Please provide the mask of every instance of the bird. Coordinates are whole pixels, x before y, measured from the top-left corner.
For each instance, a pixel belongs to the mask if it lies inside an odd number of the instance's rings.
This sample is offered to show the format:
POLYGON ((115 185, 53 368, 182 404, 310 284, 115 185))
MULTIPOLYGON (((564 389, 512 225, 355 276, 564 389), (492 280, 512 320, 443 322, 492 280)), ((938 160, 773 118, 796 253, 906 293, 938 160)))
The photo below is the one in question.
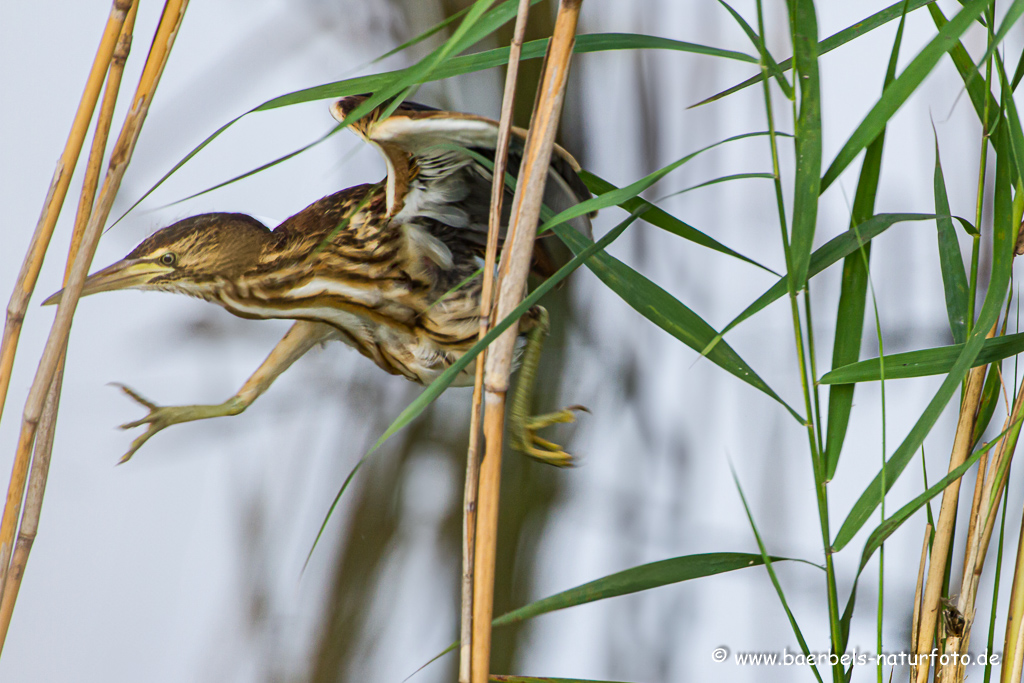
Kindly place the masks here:
MULTIPOLYGON (((294 319, 294 324, 238 392, 221 405, 160 406, 121 384, 122 391, 150 411, 145 417, 120 426, 125 429, 147 426, 119 462, 127 462, 153 435, 174 424, 241 413, 302 355, 323 342, 340 339, 385 371, 425 385, 431 383, 478 340, 482 274, 498 123, 482 116, 436 109, 409 101, 382 104, 348 127, 382 154, 388 173, 380 182, 355 186, 322 198, 273 228, 244 213, 207 213, 183 219, 150 235, 121 260, 86 277, 82 296, 128 288, 179 293, 209 301, 244 319, 294 319)), ((574 421, 578 405, 536 417, 527 414, 541 341, 549 326, 548 311, 535 305, 520 319, 519 334, 529 339, 509 418, 510 444, 547 465, 568 466, 576 461, 562 447, 536 434, 543 426, 574 421)), ((548 172, 544 203, 557 212, 591 197, 579 176, 580 166, 569 153, 556 144, 548 172)), ((559 265, 549 234, 536 240, 530 272, 544 277, 559 265)), ((522 159, 526 130, 513 128, 508 155, 508 172, 515 177, 522 159)), ((343 97, 331 106, 332 116, 343 122, 369 95, 343 97)), ((592 239, 590 214, 571 220, 570 225, 592 239)), ((472 362, 454 379, 454 386, 472 385, 475 370, 472 362)), ((512 191, 507 188, 499 240, 505 237, 512 191)), ((44 306, 59 303, 63 289, 44 301, 44 306)))

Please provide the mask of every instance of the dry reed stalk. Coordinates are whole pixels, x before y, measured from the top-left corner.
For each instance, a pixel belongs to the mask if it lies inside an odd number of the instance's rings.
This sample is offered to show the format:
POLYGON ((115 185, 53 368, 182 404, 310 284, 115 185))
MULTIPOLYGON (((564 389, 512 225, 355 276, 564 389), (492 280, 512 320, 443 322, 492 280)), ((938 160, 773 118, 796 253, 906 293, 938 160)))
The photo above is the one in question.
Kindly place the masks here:
MULTIPOLYGON (((930 667, 930 659, 923 656, 931 650, 933 638, 938 617, 947 557, 950 549, 957 508, 960 481, 959 477, 944 490, 933 543, 921 610, 916 652, 918 656, 914 679, 918 683, 926 683, 930 667)), ((965 462, 973 444, 973 433, 985 375, 986 366, 979 366, 970 371, 962 403, 950 459, 949 472, 965 462)), ((996 327, 988 334, 993 335, 996 327)))
MULTIPOLYGON (((1015 451, 1018 431, 1014 428, 1024 411, 1024 387, 1022 387, 1004 424, 1005 434, 992 452, 991 461, 987 469, 979 469, 976 491, 976 502, 972 509, 968 539, 965 549, 964 568, 956 609, 965 622, 962 637, 948 640, 943 653, 961 655, 966 653, 976 610, 977 591, 1002 495, 1006 485, 1006 477, 1000 478, 1000 473, 1005 471, 1015 451)), ((955 664, 948 664, 938 676, 939 680, 963 680, 964 671, 958 656, 955 664)))
MULTIPOLYGON (((530 0, 520 0, 511 45, 503 95, 497 142, 495 151, 487 241, 481 293, 479 339, 483 339, 491 327, 490 317, 493 301, 494 277, 505 187, 504 181, 507 165, 507 153, 511 132, 520 57, 526 31, 530 0)), ((473 627, 474 552, 478 493, 481 437, 481 409, 483 401, 483 382, 486 353, 485 348, 476 361, 464 498, 463 543, 463 566, 461 592, 461 621, 459 682, 466 683, 470 682, 473 627)))
MULTIPOLYGON (((0 416, 2 414, 11 377, 18 343, 29 300, 33 291, 75 168, 105 77, 130 5, 130 0, 114 0, 106 25, 63 151, 58 161, 34 232, 14 290, 8 305, 3 336, 0 342, 0 416)), ((0 526, 0 594, 3 588, 13 549, 13 537, 22 499, 28 468, 28 457, 21 460, 15 459, 12 469, 2 522, 0 526)))
POLYGON ((932 526, 930 523, 926 525, 915 591, 911 630, 911 650, 917 652, 917 640, 924 578, 927 561, 929 543, 932 531, 932 526))
MULTIPOLYGON (((545 59, 520 171, 499 272, 496 320, 505 319, 520 302, 524 293, 549 165, 561 111, 582 0, 561 0, 552 36, 545 59)), ((500 478, 505 401, 518 325, 514 325, 493 343, 485 362, 484 435, 485 453, 481 463, 474 562, 473 628, 471 654, 471 683, 487 683, 489 670, 500 478)))
MULTIPOLYGON (((979 517, 983 514, 982 505, 982 497, 988 476, 995 468, 996 463, 994 459, 990 470, 988 460, 989 454, 985 453, 979 459, 968 527, 966 547, 970 548, 975 544, 979 531, 978 527, 979 517)), ((970 564, 971 559, 968 552, 963 559, 963 577, 967 577, 973 568, 970 564)))
MULTIPOLYGON (((0 413, 1 417, 10 382, 16 350, 29 300, 33 291, 75 168, 115 47, 132 0, 114 0, 108 19, 62 154, 57 163, 39 219, 8 306, 3 337, 0 343, 0 413)), ((3 549, 0 549, 0 560, 4 560, 3 549)), ((5 567, 7 562, 0 562, 5 567)))
POLYGON ((1024 628, 1020 628, 1024 620, 1024 519, 1022 519, 1014 576, 1010 599, 1009 611, 1006 622, 1006 631, 1004 641, 1002 664, 1000 675, 1000 683, 1017 683, 1021 680, 1022 664, 1024 660, 1024 628))
MULTIPOLYGON (((0 653, 3 648, 30 551, 37 533, 50 462, 64 368, 64 354, 62 354, 45 402, 31 464, 26 495, 5 589, 0 600, 0 653)), ((138 6, 137 0, 132 6, 123 24, 120 36, 111 60, 106 86, 92 142, 63 280, 66 285, 91 213, 124 67, 131 45, 138 6)))
POLYGON ((26 402, 11 481, 0 532, 0 595, 4 591, 15 530, 25 486, 25 479, 42 412, 65 350, 73 315, 104 224, 108 216, 131 156, 187 6, 187 0, 167 0, 131 106, 110 159, 107 173, 94 211, 83 234, 81 249, 77 254, 31 387, 26 402))

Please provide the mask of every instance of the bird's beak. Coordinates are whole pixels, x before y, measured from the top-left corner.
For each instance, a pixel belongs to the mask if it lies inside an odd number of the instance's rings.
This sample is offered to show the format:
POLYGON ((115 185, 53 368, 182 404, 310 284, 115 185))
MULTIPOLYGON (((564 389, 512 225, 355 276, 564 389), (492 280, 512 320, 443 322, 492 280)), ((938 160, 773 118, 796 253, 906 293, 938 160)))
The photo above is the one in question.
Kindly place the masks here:
MULTIPOLYGON (((102 292, 142 287, 158 276, 171 272, 173 268, 165 266, 148 259, 124 259, 88 276, 85 280, 81 296, 85 296, 102 292)), ((55 305, 60 303, 64 290, 62 289, 45 300, 42 305, 55 305)))

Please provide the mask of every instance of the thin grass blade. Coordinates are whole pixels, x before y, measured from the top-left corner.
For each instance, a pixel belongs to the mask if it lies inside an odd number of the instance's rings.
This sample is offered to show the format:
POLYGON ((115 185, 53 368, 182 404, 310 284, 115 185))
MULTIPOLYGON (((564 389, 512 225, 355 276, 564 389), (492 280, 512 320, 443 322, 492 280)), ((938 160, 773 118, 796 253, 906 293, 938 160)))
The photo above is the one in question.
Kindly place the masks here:
POLYGON ((745 173, 731 174, 708 180, 661 197, 656 201, 661 201, 670 197, 681 195, 695 190, 721 183, 747 179, 765 179, 770 180, 774 179, 774 174, 767 172, 753 172, 745 173))
POLYGON ((602 681, 591 679, 576 679, 544 677, 537 677, 491 674, 488 680, 500 683, 619 683, 611 681, 602 681))
POLYGON ((939 389, 909 433, 887 462, 884 474, 880 472, 860 496, 840 528, 833 544, 835 551, 841 550, 866 522, 881 500, 884 480, 886 492, 895 483, 961 383, 985 344, 985 336, 997 320, 1008 289, 1017 227, 1012 225, 1011 158, 1010 146, 1005 133, 1006 127, 1001 127, 993 138, 996 154, 996 174, 993 207, 993 249, 991 273, 987 292, 976 323, 963 348, 939 389))
MULTIPOLYGON (((831 365, 832 369, 859 361, 866 306, 871 246, 869 242, 844 259, 841 289, 836 317, 836 327, 831 365)), ((837 385, 829 389, 824 456, 825 464, 825 481, 830 481, 835 475, 847 432, 855 391, 855 385, 837 385)), ((885 137, 885 128, 866 150, 851 212, 851 231, 856 233, 862 224, 874 215, 885 137)), ((900 19, 883 83, 882 91, 894 80, 905 25, 906 13, 900 19)))
POLYGON ((817 27, 817 20, 813 0, 791 0, 790 7, 794 47, 794 62, 800 94, 795 133, 796 166, 794 180, 794 196, 792 224, 790 239, 789 290, 792 295, 805 288, 813 244, 821 182, 822 140, 817 27))
MULTIPOLYGON (((884 355, 885 380, 937 375, 948 373, 964 350, 965 343, 901 353, 884 355)), ((976 367, 1007 358, 1024 352, 1024 332, 985 340, 981 350, 974 360, 971 367, 976 367)), ((872 358, 842 367, 825 374, 819 381, 823 384, 842 384, 858 382, 878 381, 880 377, 880 358, 872 358)))
MULTIPOLYGON (((897 223, 935 219, 933 214, 901 213, 903 214, 878 214, 861 224, 856 231, 848 231, 837 236, 815 251, 811 257, 808 272, 808 279, 813 277, 842 259, 848 256, 897 223)), ((700 353, 705 354, 710 352, 728 332, 744 321, 784 296, 787 292, 787 282, 784 276, 729 323, 700 353)))
POLYGON ((954 341, 959 344, 965 343, 967 334, 967 317, 969 288, 957 234, 952 222, 940 156, 937 134, 932 128, 935 135, 935 165, 933 181, 939 255, 948 320, 954 341))
MULTIPOLYGON (((823 55, 902 16, 905 4, 908 15, 912 11, 935 2, 935 0, 913 0, 905 3, 901 0, 844 29, 821 41, 818 46, 818 54, 823 55)), ((760 83, 764 77, 761 73, 703 100, 689 107, 694 108, 716 101, 753 85, 760 83)), ((780 71, 785 72, 792 68, 792 59, 787 59, 779 63, 780 71)))
MULTIPOLYGON (((634 270, 605 253, 599 253, 586 263, 589 269, 613 291, 638 312, 656 325, 698 352, 707 346, 716 334, 714 328, 676 298, 634 270)), ((776 400, 802 425, 806 420, 771 389, 726 342, 720 342, 705 356, 715 364, 776 400)), ((589 240, 568 226, 562 225, 553 229, 574 253, 580 253, 589 246, 589 240)))
POLYGON ((774 77, 786 98, 790 100, 794 100, 794 90, 777 63, 771 55, 761 37, 736 10, 723 0, 718 0, 726 9, 748 37, 762 57, 770 75, 774 77))
POLYGON ((958 39, 994 0, 971 0, 958 12, 918 54, 884 92, 841 149, 821 180, 821 192, 828 188, 857 156, 877 135, 895 113, 931 72, 941 57, 953 47, 958 39))
MULTIPOLYGON (((763 559, 759 554, 721 552, 683 556, 641 565, 598 579, 529 604, 498 617, 493 622, 494 627, 505 626, 558 610, 681 582, 751 567, 763 564, 763 559)), ((789 559, 772 557, 772 561, 783 561, 789 559)))
MULTIPOLYGON (((591 244, 526 296, 510 315, 495 325, 491 331, 477 342, 435 380, 411 403, 399 415, 358 462, 348 476, 329 507, 308 554, 307 559, 315 549, 336 507, 356 472, 389 438, 413 421, 432 403, 481 352, 560 282, 589 259, 613 242, 630 225, 639 217, 641 213, 634 213, 595 243, 591 244)), ((568 230, 576 231, 566 226, 568 230)))
MULTIPOLYGON (((966 90, 974 107, 979 120, 983 120, 986 103, 986 81, 979 73, 972 59, 961 41, 957 40, 950 50, 949 55, 962 79, 966 90)), ((948 22, 941 10, 937 4, 929 4, 928 10, 937 29, 942 29, 948 22)), ((990 106, 988 124, 988 130, 994 130, 997 126, 1001 114, 998 108, 990 106)), ((994 98, 988 93, 990 105, 994 98)))
POLYGON ((982 455, 990 450, 1000 440, 1001 434, 991 441, 985 448, 979 449, 962 464, 949 473, 942 479, 887 518, 870 533, 863 549, 859 566, 842 620, 844 632, 848 634, 856 599, 857 587, 860 576, 874 552, 909 518, 945 489, 951 483, 962 476, 982 455))
MULTIPOLYGON (((637 195, 617 205, 630 212, 645 207, 644 221, 694 243, 749 263, 774 274, 779 275, 762 264, 727 247, 704 233, 637 195)), ((580 177, 591 191, 597 196, 621 189, 588 171, 582 171, 580 177)))
MULTIPOLYGON (((187 199, 196 197, 277 165, 322 142, 362 116, 383 101, 414 85, 507 65, 509 48, 505 47, 459 57, 452 57, 429 68, 422 62, 416 66, 374 75, 355 77, 304 89, 273 98, 230 120, 188 153, 138 199, 118 220, 124 217, 146 199, 172 175, 229 128, 246 116, 255 113, 315 101, 368 93, 377 94, 351 113, 350 118, 311 143, 253 169, 191 195, 187 199)), ((603 33, 578 35, 573 52, 582 53, 615 50, 654 49, 673 50, 756 63, 758 59, 743 53, 659 37, 636 34, 603 33)), ((505 3, 479 22, 478 28, 464 36, 457 48, 464 49, 483 38, 481 26, 492 32, 514 16, 514 3, 505 3), (511 7, 512 15, 501 13, 506 6, 511 7)), ((520 61, 544 57, 548 39, 525 42, 520 61)))
MULTIPOLYGON (((791 627, 803 653, 807 655, 810 651, 805 638, 795 616, 790 608, 783 589, 773 567, 775 559, 768 555, 767 548, 759 531, 739 480, 737 474, 730 461, 730 469, 732 477, 746 514, 751 530, 754 535, 760 551, 760 558, 765 566, 773 586, 790 623, 791 627)), ((817 666, 812 664, 811 669, 818 682, 824 683, 817 666)))

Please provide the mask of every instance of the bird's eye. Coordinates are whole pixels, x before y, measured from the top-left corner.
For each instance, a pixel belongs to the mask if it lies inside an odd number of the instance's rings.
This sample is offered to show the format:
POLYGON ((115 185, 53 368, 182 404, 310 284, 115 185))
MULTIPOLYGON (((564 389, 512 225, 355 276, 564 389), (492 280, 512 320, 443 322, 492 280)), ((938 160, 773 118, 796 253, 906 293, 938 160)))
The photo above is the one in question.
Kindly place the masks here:
POLYGON ((173 266, 176 261, 176 255, 168 251, 159 257, 159 261, 162 265, 169 266, 173 266))

